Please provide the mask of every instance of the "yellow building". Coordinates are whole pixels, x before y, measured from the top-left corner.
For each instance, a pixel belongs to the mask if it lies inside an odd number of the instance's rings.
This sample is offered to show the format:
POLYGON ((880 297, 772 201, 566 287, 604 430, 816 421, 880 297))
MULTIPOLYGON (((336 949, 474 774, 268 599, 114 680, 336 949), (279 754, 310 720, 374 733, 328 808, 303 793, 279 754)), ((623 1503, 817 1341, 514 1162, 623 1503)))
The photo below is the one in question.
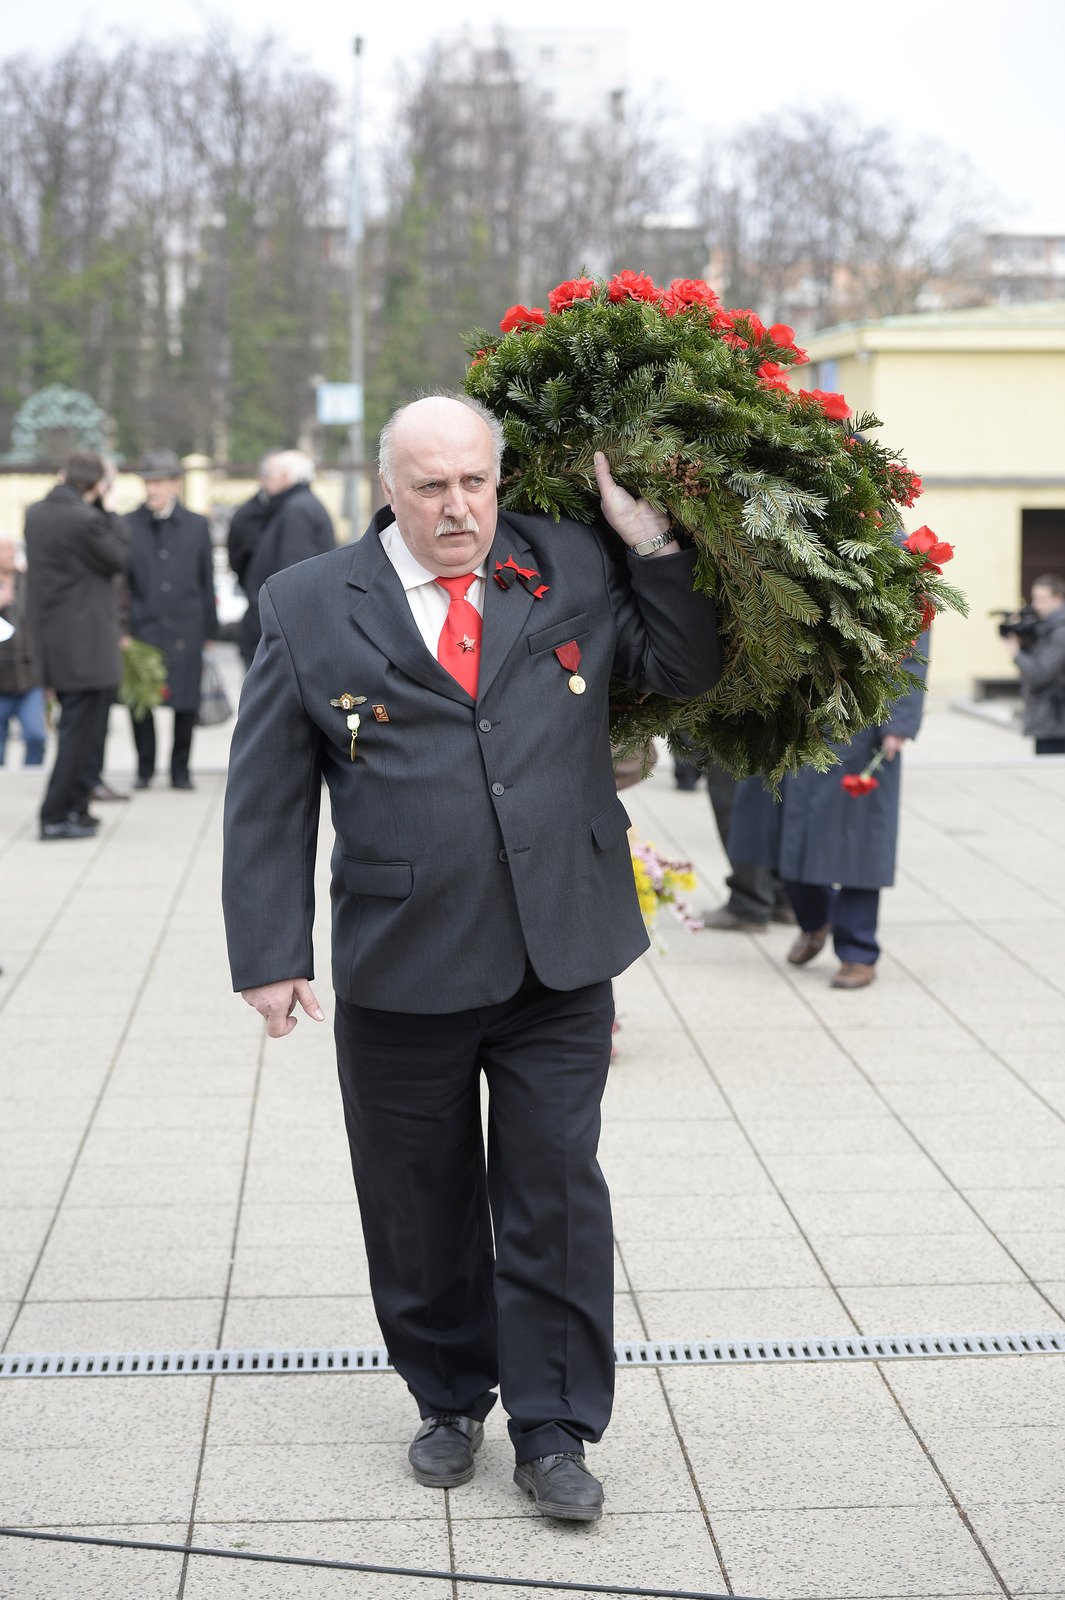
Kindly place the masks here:
POLYGON ((1047 571, 1065 575, 1065 301, 1047 303, 903 316, 827 329, 805 341, 813 365, 797 372, 800 387, 843 392, 856 415, 869 410, 882 419, 882 440, 901 449, 924 483, 924 494, 905 516, 908 529, 925 523, 957 549, 946 575, 966 591, 971 609, 968 620, 950 615, 937 622, 932 662, 934 689, 967 694, 983 681, 1014 677, 989 611, 1015 605, 1028 596, 1032 579, 1047 571))

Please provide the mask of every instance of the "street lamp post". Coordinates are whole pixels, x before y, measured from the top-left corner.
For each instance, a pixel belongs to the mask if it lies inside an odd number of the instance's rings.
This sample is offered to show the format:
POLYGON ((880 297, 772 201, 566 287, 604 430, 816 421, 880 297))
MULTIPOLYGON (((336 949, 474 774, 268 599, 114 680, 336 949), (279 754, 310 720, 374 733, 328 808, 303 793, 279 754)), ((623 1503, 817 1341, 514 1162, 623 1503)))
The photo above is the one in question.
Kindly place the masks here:
POLYGON ((362 186, 361 136, 363 37, 356 35, 353 45, 354 62, 352 90, 347 224, 350 256, 350 377, 357 394, 356 416, 350 424, 349 435, 350 462, 347 483, 348 514, 353 536, 357 537, 362 528, 360 483, 365 480, 365 444, 364 421, 365 396, 364 277, 364 234, 362 186))

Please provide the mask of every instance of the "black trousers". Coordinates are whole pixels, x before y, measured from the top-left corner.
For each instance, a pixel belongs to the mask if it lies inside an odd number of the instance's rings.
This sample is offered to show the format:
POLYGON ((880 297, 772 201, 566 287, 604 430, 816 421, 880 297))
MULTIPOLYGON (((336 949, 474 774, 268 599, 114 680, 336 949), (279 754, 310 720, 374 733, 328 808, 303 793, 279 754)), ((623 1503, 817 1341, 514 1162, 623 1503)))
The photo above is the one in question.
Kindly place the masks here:
POLYGON ((501 1392, 518 1463, 562 1451, 578 1451, 600 1437, 610 1418, 614 1386, 612 1233, 608 1191, 597 1161, 601 1100, 608 1072, 613 1007, 609 982, 566 992, 547 990, 531 973, 508 1002, 446 1015, 420 1015, 365 1009, 337 999, 335 1024, 340 1082, 374 1302, 392 1362, 407 1382, 423 1417, 450 1412, 484 1419, 501 1392), (489 1089, 487 1166, 480 1113, 480 1073, 489 1089))
POLYGON ((41 824, 52 824, 85 812, 93 785, 92 774, 98 774, 103 765, 109 711, 115 692, 113 687, 95 689, 57 692, 61 713, 59 722, 57 752, 40 811, 41 824))
MULTIPOLYGON (((196 711, 180 711, 174 710, 174 726, 170 765, 171 779, 188 777, 193 732, 196 724, 196 711)), ((138 776, 149 779, 154 775, 156 762, 156 732, 153 712, 149 711, 141 719, 131 717, 134 738, 137 754, 138 776)))
MULTIPOLYGON (((730 892, 726 908, 738 917, 752 922, 768 924, 779 902, 787 902, 787 891, 771 867, 758 863, 734 863, 730 861, 731 871, 724 881, 730 892)), ((727 854, 731 820, 738 780, 717 763, 711 763, 706 770, 709 797, 721 843, 727 854)))

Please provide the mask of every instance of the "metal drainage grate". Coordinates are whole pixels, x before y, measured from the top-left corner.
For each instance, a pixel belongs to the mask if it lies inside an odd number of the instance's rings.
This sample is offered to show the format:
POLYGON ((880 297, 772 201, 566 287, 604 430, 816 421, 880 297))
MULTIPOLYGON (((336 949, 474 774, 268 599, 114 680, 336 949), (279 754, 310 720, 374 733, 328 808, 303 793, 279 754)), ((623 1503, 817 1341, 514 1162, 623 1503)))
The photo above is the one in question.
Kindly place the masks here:
MULTIPOLYGON (((615 1346, 616 1365, 621 1368, 692 1365, 918 1359, 1065 1354, 1065 1330, 1046 1332, 987 1333, 716 1341, 708 1340, 619 1341, 615 1346)), ((393 1370, 383 1346, 324 1349, 237 1349, 87 1353, 0 1353, 0 1379, 320 1374, 393 1370)))

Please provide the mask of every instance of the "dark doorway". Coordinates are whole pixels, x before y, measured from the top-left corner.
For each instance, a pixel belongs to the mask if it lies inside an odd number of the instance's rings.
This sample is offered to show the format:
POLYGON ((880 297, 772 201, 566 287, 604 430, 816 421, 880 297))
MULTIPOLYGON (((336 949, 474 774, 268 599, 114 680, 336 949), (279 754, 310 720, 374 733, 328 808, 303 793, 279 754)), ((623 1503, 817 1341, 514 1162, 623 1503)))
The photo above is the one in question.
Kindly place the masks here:
POLYGON ((1024 599, 1030 599, 1032 581, 1043 575, 1055 574, 1065 577, 1065 509, 1024 509, 1022 513, 1021 561, 1021 581, 1024 599))

